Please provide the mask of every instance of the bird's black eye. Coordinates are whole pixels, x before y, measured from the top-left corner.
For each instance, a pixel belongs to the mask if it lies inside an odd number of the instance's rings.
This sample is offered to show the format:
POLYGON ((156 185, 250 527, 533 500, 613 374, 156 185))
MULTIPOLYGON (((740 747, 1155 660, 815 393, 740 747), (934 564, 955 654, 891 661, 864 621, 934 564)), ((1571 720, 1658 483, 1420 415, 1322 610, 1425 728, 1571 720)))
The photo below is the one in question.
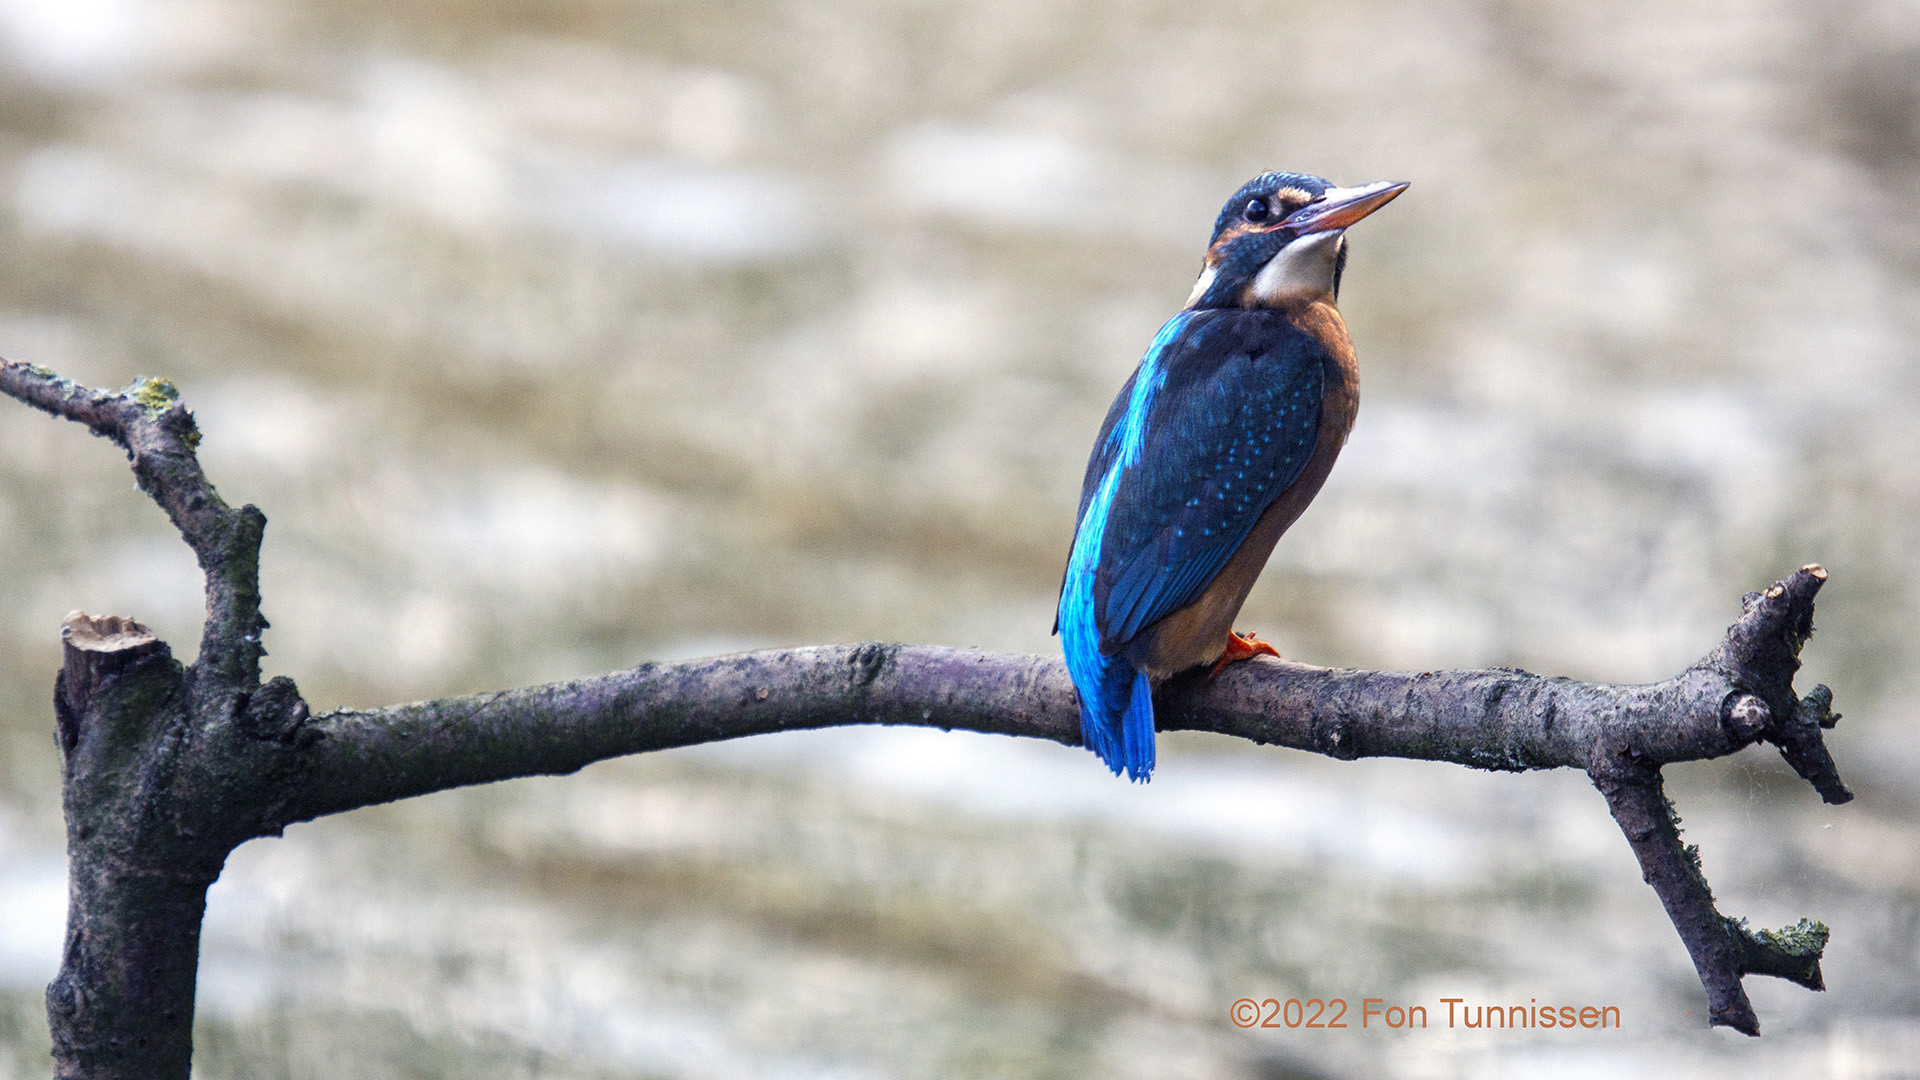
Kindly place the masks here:
POLYGON ((1243 211, 1244 220, 1257 223, 1265 220, 1270 216, 1271 210, 1269 203, 1265 198, 1255 197, 1248 201, 1243 211))

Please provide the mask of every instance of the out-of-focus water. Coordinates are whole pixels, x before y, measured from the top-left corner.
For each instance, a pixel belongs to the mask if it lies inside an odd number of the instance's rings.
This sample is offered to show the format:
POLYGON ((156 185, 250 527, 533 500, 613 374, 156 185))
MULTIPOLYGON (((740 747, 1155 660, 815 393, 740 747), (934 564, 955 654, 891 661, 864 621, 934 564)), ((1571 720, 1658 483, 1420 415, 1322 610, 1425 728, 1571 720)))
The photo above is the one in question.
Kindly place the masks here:
MULTIPOLYGON (((1189 285, 1220 200, 1266 167, 1416 185, 1355 233, 1343 304, 1364 366, 1360 425, 1324 493, 1282 544, 1241 620, 1304 661, 1373 666, 1497 665, 1624 681, 1664 678, 1711 647, 1744 593, 1812 559, 1833 569, 1803 679, 1832 682, 1846 719, 1832 741, 1859 800, 1831 810, 1764 753, 1673 771, 1672 786, 1725 909, 1773 926, 1810 914, 1833 925, 1825 995, 1754 979, 1764 1040, 1703 1031, 1692 968, 1596 795, 1577 775, 1495 776, 1408 762, 1335 763, 1199 737, 1174 738, 1151 787, 1113 782, 1085 752, 954 733, 846 730, 671 753, 346 815, 240 849, 213 894, 200 978, 201 1077, 1148 1077, 1911 1076, 1920 1055, 1920 547, 1920 15, 1910 3, 1403 3, 819 2, 0 0, 0 353, 100 385, 169 374, 201 418, 204 461, 226 496, 264 508, 269 661, 321 707, 437 696, 759 645, 882 638, 1043 651, 1086 449, 1110 396, 1189 285), (1432 1030, 1241 1031, 1228 1022, 1238 997, 1427 1004, 1432 1030), (1445 1031, 1442 1000, 1618 1005, 1620 1031, 1445 1031)), ((201 602, 192 561, 105 442, 0 401, 0 1077, 46 1074, 41 988, 56 967, 64 894, 50 700, 60 618, 72 607, 139 617, 191 654, 201 602)))

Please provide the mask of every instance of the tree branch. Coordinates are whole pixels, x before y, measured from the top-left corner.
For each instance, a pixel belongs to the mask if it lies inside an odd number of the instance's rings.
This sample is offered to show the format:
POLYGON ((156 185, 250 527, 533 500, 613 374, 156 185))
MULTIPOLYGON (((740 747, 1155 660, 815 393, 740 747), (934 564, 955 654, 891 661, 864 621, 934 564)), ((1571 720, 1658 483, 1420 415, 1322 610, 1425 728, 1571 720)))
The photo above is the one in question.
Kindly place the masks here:
POLYGON ((226 505, 202 470, 195 453, 201 437, 193 418, 170 379, 143 377, 119 392, 82 387, 42 367, 0 360, 0 391, 56 416, 80 422, 127 451, 139 487, 160 505, 193 551, 205 578, 208 617, 203 629, 199 667, 210 668, 224 682, 235 685, 258 683, 262 633, 267 625, 259 610, 258 557, 266 517, 251 504, 235 509, 226 505))
MULTIPOLYGON (((169 382, 149 378, 115 394, 76 386, 43 369, 0 361, 0 392, 88 426, 127 449, 141 485, 168 513, 206 572, 209 613, 199 662, 186 669, 141 625, 73 614, 55 701, 68 826, 71 891, 67 957, 47 996, 60 1077, 187 1077, 199 920, 206 890, 234 846, 298 821, 447 788, 526 775, 568 773, 607 757, 778 731, 852 724, 914 724, 1080 743, 1075 693, 1058 659, 877 643, 769 651, 642 667, 593 678, 439 701, 311 716, 290 679, 259 685, 258 551, 265 519, 253 507, 227 508, 193 456, 199 435, 169 382)), ((1825 570, 1809 565, 1746 601, 1717 648, 1672 679, 1647 686, 1584 683, 1508 669, 1403 673, 1327 669, 1269 659, 1235 665, 1215 681, 1190 673, 1162 686, 1157 704, 1161 730, 1204 730, 1346 759, 1390 755, 1500 770, 1582 768, 1599 788, 1695 962, 1715 1023, 1759 1033, 1741 978, 1764 973, 1819 990, 1826 927, 1806 920, 1783 931, 1755 931, 1718 913, 1694 848, 1684 847, 1659 771, 1667 763, 1720 757, 1767 740, 1831 803, 1850 799, 1821 737, 1838 719, 1825 686, 1797 699, 1792 686, 1825 570)))

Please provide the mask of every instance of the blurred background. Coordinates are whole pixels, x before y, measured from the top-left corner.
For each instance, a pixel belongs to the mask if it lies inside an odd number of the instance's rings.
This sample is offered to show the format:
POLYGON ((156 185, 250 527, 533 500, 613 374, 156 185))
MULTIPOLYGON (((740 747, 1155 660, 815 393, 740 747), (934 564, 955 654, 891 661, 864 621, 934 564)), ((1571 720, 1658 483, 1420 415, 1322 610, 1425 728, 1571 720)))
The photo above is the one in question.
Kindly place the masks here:
MULTIPOLYGON (((1711 648, 1746 592, 1816 559, 1833 571, 1800 687, 1829 681, 1847 718, 1831 739, 1857 802, 1827 809, 1765 749, 1668 773, 1724 909, 1774 927, 1808 914, 1831 923, 1827 994, 1751 979, 1765 1038, 1706 1031, 1692 966, 1597 796, 1579 775, 1491 775, 1409 762, 1336 763, 1204 736, 1169 737, 1150 787, 1119 784, 1085 751, 954 733, 850 729, 667 753, 354 813, 238 850, 212 895, 199 985, 199 1077, 1138 1078, 1920 1077, 1920 377, 1920 9, 1909 0, 1173 2, 1169 0, 537 0, 0 0, 0 352, 100 386, 171 375, 201 420, 204 462, 228 499, 265 510, 269 671, 293 676, 316 708, 434 697, 773 644, 891 639, 1043 652, 1086 452, 1106 406, 1162 320, 1183 302, 1224 196, 1270 167, 1415 187, 1355 232, 1342 303, 1364 368, 1360 424, 1322 496, 1283 542, 1241 620, 1298 660, 1359 667, 1514 666, 1596 680, 1664 679, 1711 648), (1227 1021, 1237 997, 1618 1005, 1618 1031, 1241 1031, 1227 1021)), ((141 618, 191 658, 202 604, 193 561, 111 447, 73 426, 0 401, 0 1078, 47 1075, 42 987, 56 969, 65 901, 50 701, 61 617, 72 608, 141 618)))

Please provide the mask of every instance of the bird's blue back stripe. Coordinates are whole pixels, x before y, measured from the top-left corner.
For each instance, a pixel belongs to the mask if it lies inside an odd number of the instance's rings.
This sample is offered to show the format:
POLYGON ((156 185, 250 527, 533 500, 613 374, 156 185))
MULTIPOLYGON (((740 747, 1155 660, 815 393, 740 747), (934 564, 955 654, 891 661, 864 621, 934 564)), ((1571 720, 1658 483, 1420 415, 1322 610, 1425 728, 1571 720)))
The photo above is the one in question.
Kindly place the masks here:
POLYGON ((1166 379, 1161 360, 1165 348, 1179 337, 1194 315, 1185 311, 1169 320, 1157 335, 1136 372, 1125 412, 1108 437, 1107 447, 1115 451, 1083 513, 1069 558, 1058 614, 1059 629, 1069 670, 1080 697, 1083 742, 1115 772, 1141 781, 1147 778, 1153 766, 1153 726, 1150 681, 1122 658, 1102 654, 1095 613, 1094 582, 1112 501, 1122 472, 1138 460, 1143 445, 1146 418, 1156 394, 1166 379), (1145 746, 1139 743, 1144 728, 1145 746))
POLYGON ((1089 606, 1087 614, 1091 628, 1091 578, 1100 560, 1100 549, 1113 496, 1121 473, 1137 461, 1144 441, 1145 420, 1155 394, 1165 379, 1159 360, 1164 349, 1180 335, 1195 313, 1183 312, 1168 321, 1157 334, 1134 377, 1133 391, 1124 417, 1108 438, 1120 440, 1119 452, 1109 467, 1081 522, 1070 561, 1070 578, 1084 572, 1087 581, 1073 583, 1084 588, 1069 588, 1062 594, 1083 594, 1089 606))
MULTIPOLYGON (((1109 469, 1108 478, 1116 478, 1119 473, 1136 462, 1144 442, 1145 421, 1155 394, 1164 382, 1165 374, 1161 362, 1161 356, 1167 346, 1178 338, 1196 315, 1192 312, 1183 312, 1168 320, 1156 336, 1143 359, 1123 424, 1118 426, 1123 435, 1120 455, 1109 469)), ((1110 501, 1112 492, 1109 488, 1103 501, 1110 501)))

